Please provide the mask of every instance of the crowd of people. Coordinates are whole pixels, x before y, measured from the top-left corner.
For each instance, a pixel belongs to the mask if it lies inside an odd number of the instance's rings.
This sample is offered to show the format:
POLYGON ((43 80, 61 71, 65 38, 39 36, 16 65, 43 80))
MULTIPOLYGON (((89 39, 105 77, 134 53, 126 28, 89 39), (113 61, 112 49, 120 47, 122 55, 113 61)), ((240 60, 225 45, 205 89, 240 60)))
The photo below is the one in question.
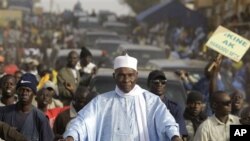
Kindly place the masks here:
POLYGON ((226 58, 214 56, 214 52, 202 47, 207 38, 207 34, 201 26, 193 29, 179 26, 168 25, 166 32, 158 35, 159 31, 146 33, 134 30, 127 38, 129 42, 161 46, 162 44, 168 45, 169 53, 168 59, 212 59, 204 69, 204 76, 194 83, 186 70, 180 70, 178 75, 187 93, 185 109, 181 107, 178 101, 174 101, 165 95, 168 89, 168 79, 163 70, 150 70, 147 79, 147 88, 143 88, 137 84, 138 76, 140 72, 137 67, 138 60, 128 54, 120 55, 114 58, 113 71, 113 77, 115 84, 114 89, 102 94, 97 92, 93 79, 98 71, 98 66, 92 61, 93 57, 89 49, 80 43, 82 39, 79 35, 80 30, 76 29, 73 24, 59 16, 42 16, 27 17, 21 28, 11 23, 9 27, 0 29, 3 38, 0 49, 0 138, 7 141, 70 141, 74 140, 81 141, 164 141, 229 141, 229 125, 250 125, 250 81, 249 76, 250 72, 249 51, 243 58, 242 62, 236 63, 226 58), (62 48, 72 49, 67 56, 66 67, 59 64, 54 64, 55 53, 62 48), (73 49, 81 47, 80 55, 73 49), (53 51, 48 55, 48 49, 53 51))
MULTIPOLYGON (((115 89, 100 95, 95 89, 90 89, 87 83, 81 81, 86 81, 96 73, 96 67, 91 74, 83 71, 84 66, 79 70, 75 69, 79 58, 84 59, 84 53, 87 49, 83 48, 80 57, 75 51, 71 51, 68 55, 68 61, 66 66, 57 72, 56 83, 53 80, 53 73, 46 70, 42 71, 40 79, 30 72, 24 73, 19 77, 9 74, 3 75, 1 79, 1 92, 0 123, 2 131, 0 134, 2 139, 9 140, 36 140, 47 141, 51 140, 68 141, 79 140, 83 141, 98 140, 112 140, 116 141, 129 140, 147 141, 151 140, 192 141, 201 141, 218 140, 229 141, 229 126, 241 124, 249 125, 249 120, 250 110, 243 94, 239 91, 235 91, 231 94, 218 87, 218 82, 217 78, 219 69, 223 58, 218 58, 210 62, 208 66, 214 63, 213 67, 209 72, 207 69, 207 81, 199 81, 191 88, 187 89, 187 95, 186 108, 182 110, 177 101, 170 100, 165 94, 167 90, 168 79, 163 71, 159 70, 152 70, 148 75, 147 85, 148 89, 141 88, 137 83, 138 75, 141 71, 137 69, 137 59, 126 54, 118 56, 114 59, 113 74, 113 78, 116 84, 115 89), (197 85, 202 85, 201 89, 206 90, 204 91, 197 89, 197 85)), ((87 61, 91 61, 90 57, 87 61)), ((188 85, 183 82, 183 85, 188 85)), ((86 62, 85 67, 88 66, 86 62)))

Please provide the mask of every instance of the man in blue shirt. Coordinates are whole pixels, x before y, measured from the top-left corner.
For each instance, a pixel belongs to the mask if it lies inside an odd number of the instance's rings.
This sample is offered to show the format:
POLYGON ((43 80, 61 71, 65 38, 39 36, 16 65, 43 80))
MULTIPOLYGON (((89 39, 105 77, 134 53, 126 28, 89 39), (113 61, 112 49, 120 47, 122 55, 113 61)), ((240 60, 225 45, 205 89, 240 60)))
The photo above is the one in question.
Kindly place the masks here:
POLYGON ((186 138, 188 134, 187 131, 183 115, 183 110, 178 103, 171 100, 167 98, 165 94, 167 85, 167 79, 164 73, 165 72, 163 72, 159 70, 155 70, 150 72, 148 78, 147 82, 149 89, 149 91, 159 96, 164 103, 166 105, 170 112, 172 114, 176 121, 179 125, 179 129, 180 133, 183 138, 186 138))

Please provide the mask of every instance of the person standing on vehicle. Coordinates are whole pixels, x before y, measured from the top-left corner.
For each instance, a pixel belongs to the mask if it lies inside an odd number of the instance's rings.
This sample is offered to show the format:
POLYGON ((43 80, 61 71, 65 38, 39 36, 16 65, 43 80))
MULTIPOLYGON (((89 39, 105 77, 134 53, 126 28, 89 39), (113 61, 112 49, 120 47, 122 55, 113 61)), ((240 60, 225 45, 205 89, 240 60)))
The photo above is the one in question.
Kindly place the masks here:
POLYGON ((114 70, 113 77, 116 84, 115 90, 99 95, 87 104, 83 109, 79 111, 77 117, 75 118, 68 124, 63 136, 65 141, 71 141, 75 140, 84 141, 156 141, 182 141, 179 134, 178 124, 177 124, 167 108, 163 103, 159 97, 142 88, 136 84, 138 78, 137 63, 137 59, 126 55, 115 57, 114 64, 114 70))

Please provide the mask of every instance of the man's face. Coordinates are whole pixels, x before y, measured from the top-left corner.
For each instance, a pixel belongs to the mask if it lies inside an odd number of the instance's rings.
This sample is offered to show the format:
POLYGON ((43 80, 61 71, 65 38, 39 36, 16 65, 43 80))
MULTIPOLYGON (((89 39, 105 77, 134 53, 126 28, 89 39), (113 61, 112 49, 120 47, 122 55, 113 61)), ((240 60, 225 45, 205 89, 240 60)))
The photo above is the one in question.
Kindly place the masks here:
POLYGON ((215 113, 219 115, 227 115, 231 113, 231 99, 229 95, 225 93, 222 94, 218 96, 217 97, 215 103, 216 107, 215 105, 215 113))
POLYGON ((74 68, 75 67, 77 63, 79 58, 78 59, 78 54, 76 52, 72 52, 72 54, 71 52, 68 58, 68 62, 69 66, 74 68))
POLYGON ((163 78, 157 78, 155 79, 154 79, 149 82, 150 84, 149 83, 149 88, 150 92, 151 92, 159 96, 161 96, 165 94, 166 88, 166 84, 167 80, 163 78))
POLYGON ((232 97, 232 108, 238 110, 240 110, 243 106, 244 102, 243 97, 243 95, 239 94, 234 94, 232 97))
POLYGON ((133 89, 137 81, 138 77, 138 72, 136 70, 129 68, 127 68, 123 67, 125 68, 120 68, 116 69, 114 73, 113 72, 113 77, 116 83, 116 84, 119 88, 121 90, 125 93, 127 93, 133 89))
POLYGON ((52 99, 54 94, 54 90, 51 88, 45 88, 47 89, 42 89, 39 93, 37 97, 38 102, 43 105, 47 105, 51 103, 52 103, 52 99))
POLYGON ((197 116, 201 113, 203 108, 203 104, 202 101, 192 101, 194 102, 189 102, 187 105, 187 107, 193 116, 197 116))
POLYGON ((3 88, 2 89, 3 95, 8 96, 13 96, 15 94, 15 90, 16 82, 14 78, 12 77, 8 77, 4 83, 3 81, 3 88))
POLYGON ((90 56, 85 56, 87 57, 80 58, 80 63, 82 67, 84 67, 88 65, 92 60, 92 57, 90 56))
POLYGON ((73 103, 75 110, 76 108, 77 113, 79 111, 87 104, 91 101, 93 97, 91 92, 89 91, 85 91, 80 93, 78 95, 77 93, 73 101, 74 105, 73 103))
POLYGON ((19 100, 20 103, 24 105, 28 105, 32 103, 34 93, 33 92, 31 88, 22 86, 18 88, 17 91, 18 96, 19 100))

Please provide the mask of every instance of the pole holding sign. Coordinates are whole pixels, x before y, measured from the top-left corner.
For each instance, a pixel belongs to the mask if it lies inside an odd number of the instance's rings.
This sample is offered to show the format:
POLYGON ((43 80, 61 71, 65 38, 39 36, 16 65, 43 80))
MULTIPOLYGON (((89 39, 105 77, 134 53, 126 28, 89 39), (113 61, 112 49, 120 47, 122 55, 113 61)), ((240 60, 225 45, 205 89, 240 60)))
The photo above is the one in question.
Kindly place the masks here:
POLYGON ((206 45, 207 46, 212 49, 221 54, 237 62, 239 62, 249 48, 250 46, 250 41, 231 31, 222 26, 219 26, 207 42, 206 45))

